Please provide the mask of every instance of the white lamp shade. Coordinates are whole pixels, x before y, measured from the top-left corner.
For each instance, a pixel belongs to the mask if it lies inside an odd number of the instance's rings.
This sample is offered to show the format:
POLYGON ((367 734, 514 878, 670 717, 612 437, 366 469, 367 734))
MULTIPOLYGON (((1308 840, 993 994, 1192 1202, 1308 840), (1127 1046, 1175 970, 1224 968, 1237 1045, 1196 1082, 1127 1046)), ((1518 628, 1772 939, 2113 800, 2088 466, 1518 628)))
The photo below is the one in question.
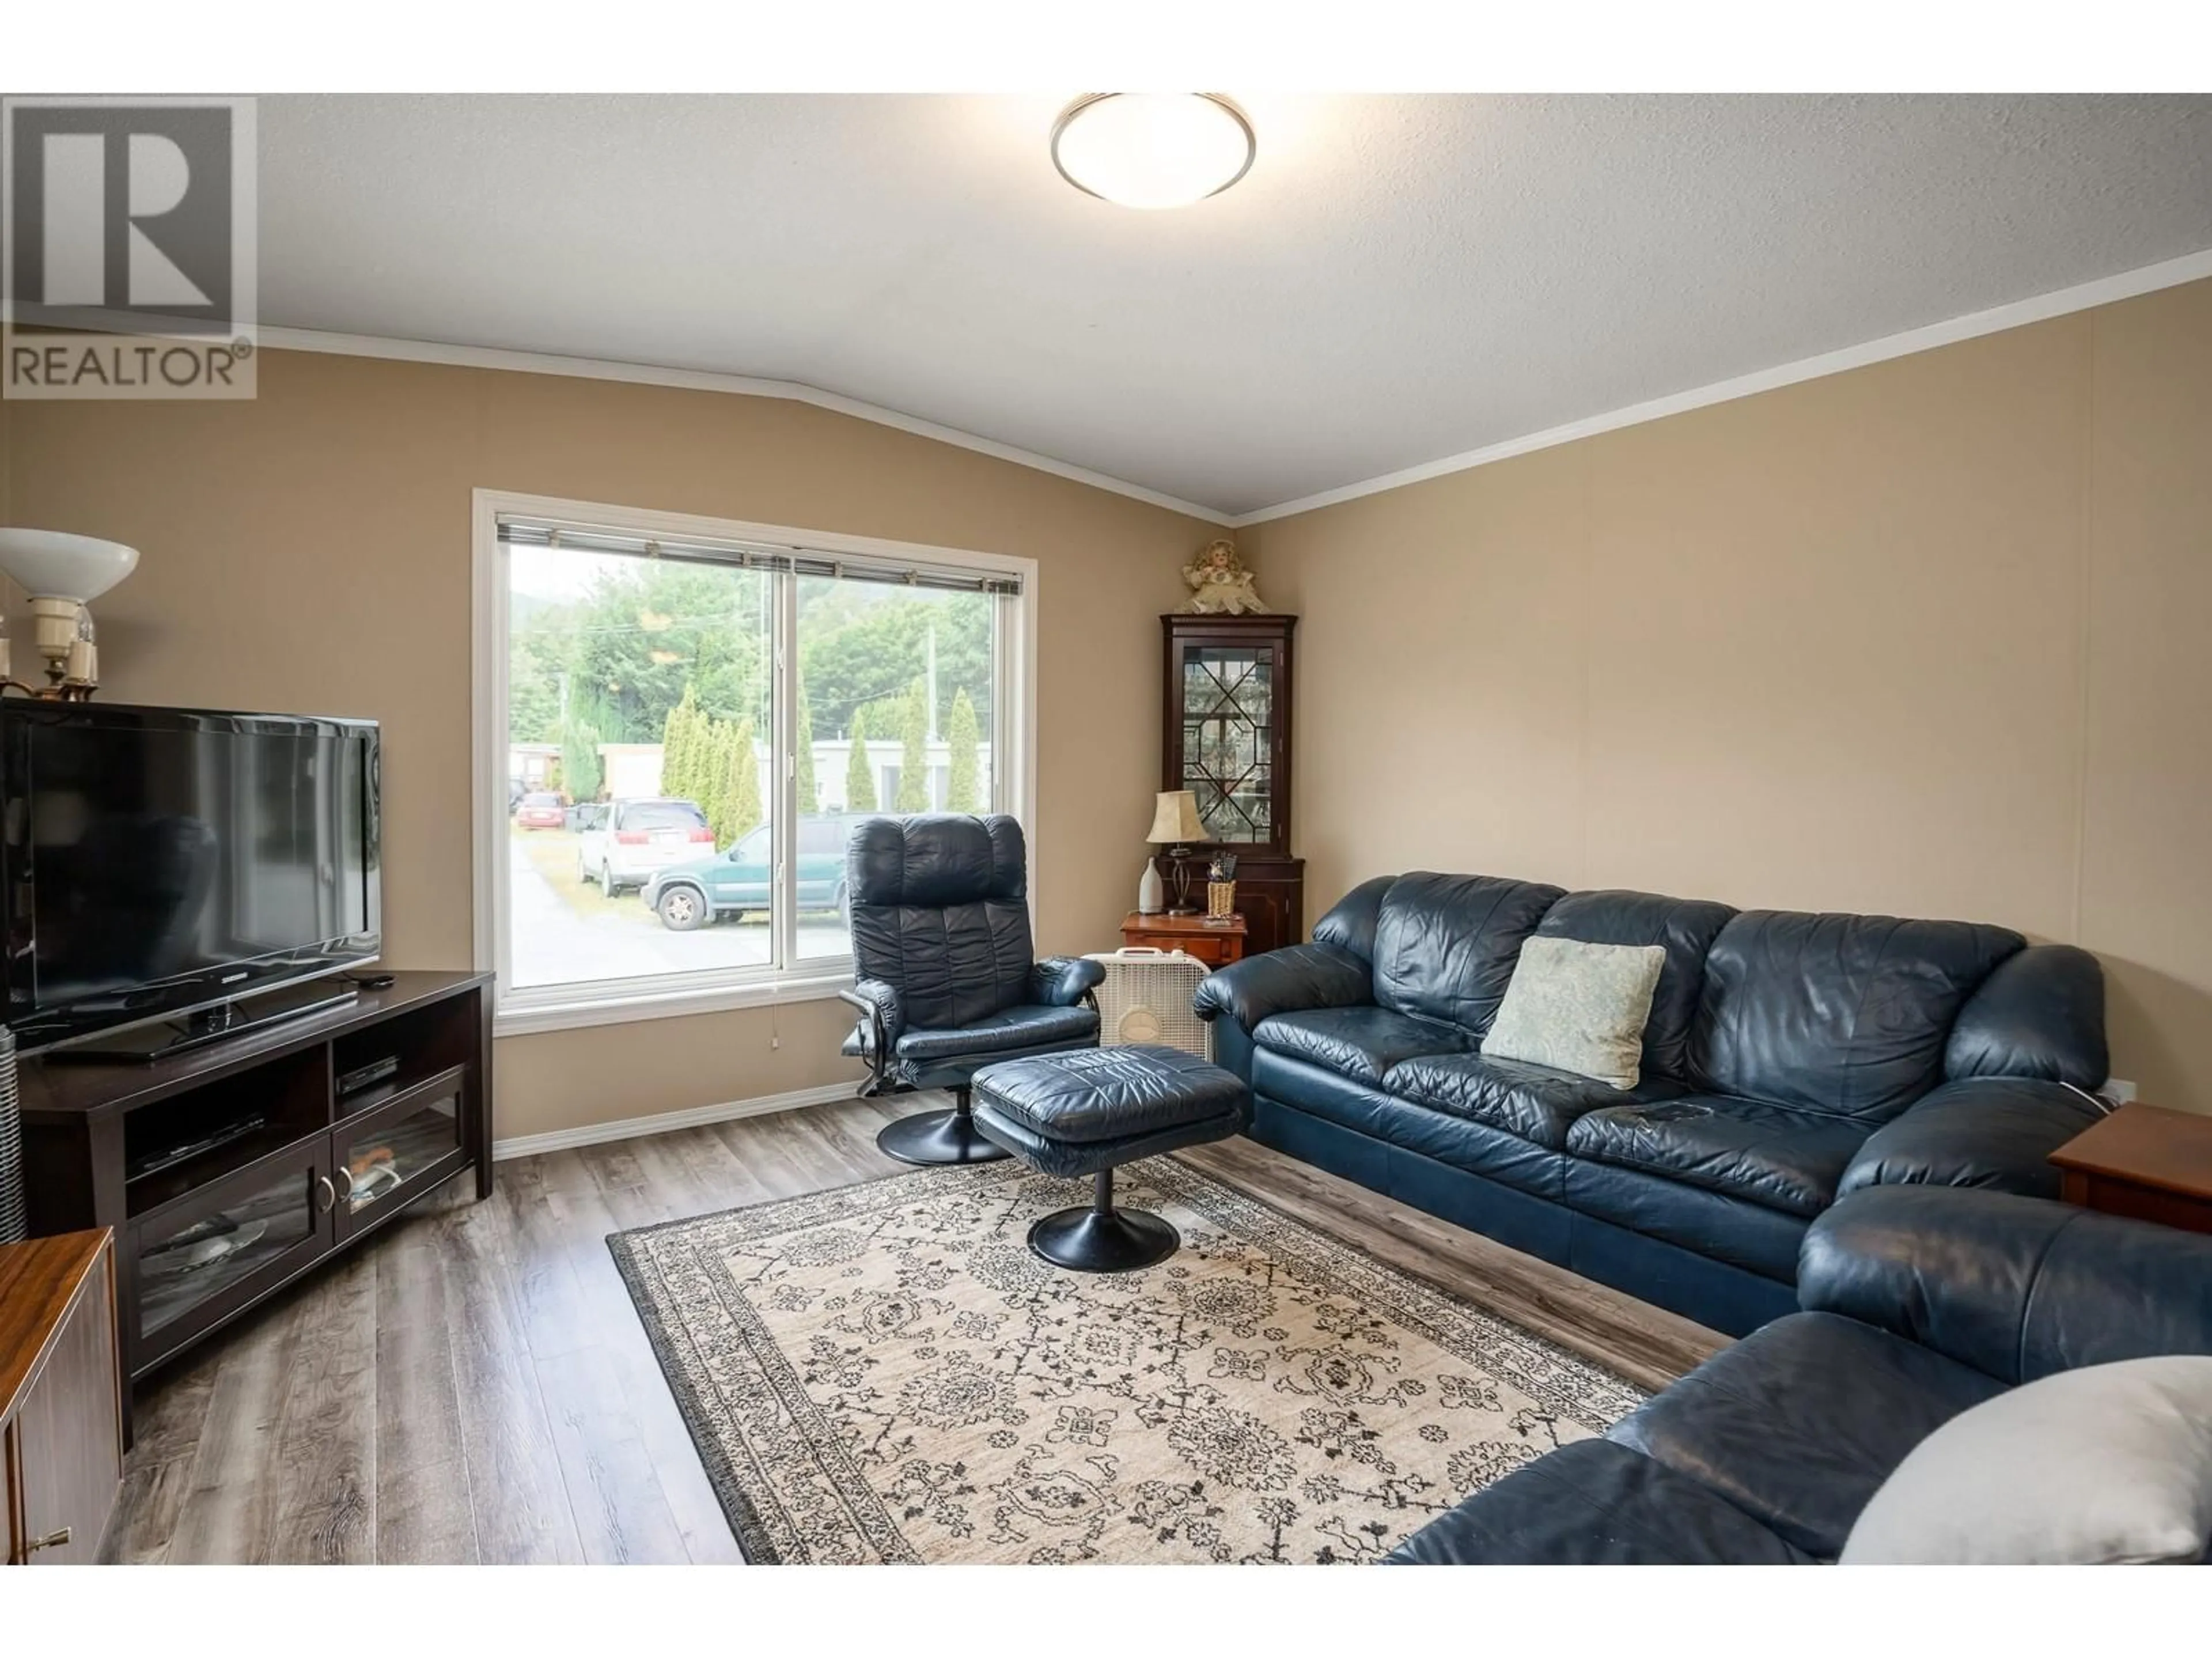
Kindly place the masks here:
POLYGON ((1157 794, 1155 819, 1146 837, 1149 843, 1182 846, 1206 839, 1206 830, 1197 809, 1193 791, 1163 792, 1157 794))
POLYGON ((134 571, 139 555, 136 549, 110 541, 70 533, 27 528, 0 527, 0 568, 33 597, 65 599, 85 604, 104 594, 134 571))

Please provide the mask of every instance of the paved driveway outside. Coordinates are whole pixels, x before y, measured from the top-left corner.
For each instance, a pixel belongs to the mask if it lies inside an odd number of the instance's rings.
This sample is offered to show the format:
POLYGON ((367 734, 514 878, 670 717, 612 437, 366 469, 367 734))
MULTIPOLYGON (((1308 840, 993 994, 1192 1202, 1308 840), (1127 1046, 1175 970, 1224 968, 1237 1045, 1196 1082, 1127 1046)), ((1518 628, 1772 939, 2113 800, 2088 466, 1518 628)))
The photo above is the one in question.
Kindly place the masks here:
MULTIPOLYGON (((769 931, 764 918, 718 923, 687 933, 667 930, 633 891, 610 901, 593 885, 580 883, 574 875, 575 837, 566 831, 513 831, 510 836, 509 879, 513 981, 526 987, 742 966, 764 966, 769 960, 769 931)), ((798 936, 801 958, 845 957, 850 947, 842 920, 826 914, 802 915, 798 936)))

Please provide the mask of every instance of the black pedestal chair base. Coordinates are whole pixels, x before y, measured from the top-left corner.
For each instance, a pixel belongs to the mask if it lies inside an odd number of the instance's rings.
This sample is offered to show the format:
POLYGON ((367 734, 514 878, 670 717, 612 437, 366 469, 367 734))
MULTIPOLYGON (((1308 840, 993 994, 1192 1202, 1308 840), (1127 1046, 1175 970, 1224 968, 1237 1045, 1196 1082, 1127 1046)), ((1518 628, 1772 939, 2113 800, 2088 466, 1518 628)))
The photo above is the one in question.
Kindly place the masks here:
POLYGON ((1152 1266, 1174 1254, 1182 1241, 1173 1227, 1158 1215, 1115 1206, 1113 1170, 1122 1164, 1237 1133, 1249 1121, 1249 1095, 1236 1075, 1178 1050, 1161 1046, 1132 1045, 1026 1058, 988 1066, 975 1075, 975 1122, 982 1133, 1045 1175, 1095 1177, 1093 1204, 1048 1215, 1031 1227, 1028 1242, 1036 1255, 1058 1267, 1084 1272, 1127 1272, 1152 1266))
POLYGON ((1008 1152, 983 1136, 971 1115, 969 1090, 955 1090, 955 1106, 951 1109, 914 1114, 885 1126, 877 1137, 878 1148, 889 1157, 910 1164, 930 1166, 988 1163, 1006 1158, 1008 1152))
POLYGON ((1094 1204, 1056 1212, 1036 1221, 1028 1234, 1028 1245, 1037 1256, 1060 1267, 1084 1272, 1127 1272, 1154 1265, 1176 1253, 1182 1240, 1172 1224, 1148 1211, 1116 1209, 1114 1203, 1112 1170, 1097 1173, 1094 1204))

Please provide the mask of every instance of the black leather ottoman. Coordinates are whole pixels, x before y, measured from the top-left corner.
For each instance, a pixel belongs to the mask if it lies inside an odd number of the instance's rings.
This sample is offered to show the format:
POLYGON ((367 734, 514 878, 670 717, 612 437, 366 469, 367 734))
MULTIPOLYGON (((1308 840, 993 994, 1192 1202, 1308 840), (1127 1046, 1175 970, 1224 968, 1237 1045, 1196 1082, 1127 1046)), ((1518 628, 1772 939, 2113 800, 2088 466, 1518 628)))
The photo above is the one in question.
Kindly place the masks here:
POLYGON ((1113 1170, 1129 1161, 1237 1134, 1249 1121, 1249 1093, 1236 1075, 1177 1048, 1132 1045, 1041 1055, 1003 1062, 981 1069, 973 1076, 973 1118, 982 1135, 1043 1173, 1064 1176, 1096 1176, 1093 1204, 1048 1215, 1033 1226, 1027 1239, 1034 1254, 1058 1266, 1086 1273, 1127 1271, 1152 1265, 1175 1253, 1180 1237, 1166 1220, 1145 1212, 1117 1209, 1113 1202, 1113 1170))

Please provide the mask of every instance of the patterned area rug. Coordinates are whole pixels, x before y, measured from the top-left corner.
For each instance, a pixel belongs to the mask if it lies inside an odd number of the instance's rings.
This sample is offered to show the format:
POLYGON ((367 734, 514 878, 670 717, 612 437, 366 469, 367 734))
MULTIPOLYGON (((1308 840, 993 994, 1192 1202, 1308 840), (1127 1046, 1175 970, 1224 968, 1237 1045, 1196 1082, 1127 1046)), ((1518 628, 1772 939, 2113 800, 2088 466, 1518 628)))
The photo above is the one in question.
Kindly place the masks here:
POLYGON ((1601 1433, 1641 1401, 1639 1391, 1589 1363, 1371 1259, 1170 1159, 1155 1158, 1121 1171, 1118 1197, 1172 1220, 1185 1247, 1164 1264, 1133 1274, 1085 1275, 1050 1267, 1026 1250, 1026 1231, 1040 1214, 1090 1200, 1090 1183, 1040 1176, 1013 1163, 934 1170, 616 1235, 609 1241, 739 1543, 750 1560, 791 1562, 1343 1562, 1372 1560, 1458 1498, 1558 1444, 1601 1433))

